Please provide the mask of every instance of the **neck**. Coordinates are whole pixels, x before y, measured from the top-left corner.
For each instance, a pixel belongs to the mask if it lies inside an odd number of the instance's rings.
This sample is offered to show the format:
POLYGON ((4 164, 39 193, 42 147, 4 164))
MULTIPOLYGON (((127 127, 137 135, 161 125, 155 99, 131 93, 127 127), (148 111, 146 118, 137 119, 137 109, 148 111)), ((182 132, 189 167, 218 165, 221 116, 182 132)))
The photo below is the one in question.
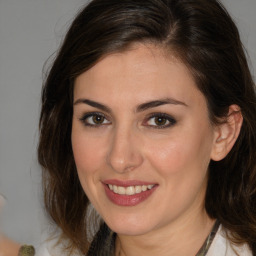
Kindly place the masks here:
POLYGON ((161 227, 155 230, 143 235, 135 236, 117 235, 116 248, 116 256, 124 256, 145 255, 150 256, 156 255, 167 256, 171 255, 180 256, 187 256, 196 255, 196 254, 202 245, 209 234, 214 224, 215 220, 210 219, 205 210, 202 211, 193 216, 188 217, 184 219, 177 220, 167 226, 161 227))

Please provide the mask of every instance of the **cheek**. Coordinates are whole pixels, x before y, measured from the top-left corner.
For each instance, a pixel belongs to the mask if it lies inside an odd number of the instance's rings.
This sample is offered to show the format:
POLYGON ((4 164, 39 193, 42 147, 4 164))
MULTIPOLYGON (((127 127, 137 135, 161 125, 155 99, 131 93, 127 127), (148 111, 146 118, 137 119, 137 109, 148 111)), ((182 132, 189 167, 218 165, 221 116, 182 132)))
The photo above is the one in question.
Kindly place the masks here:
POLYGON ((151 159, 151 163, 159 173, 160 172, 165 175, 179 173, 183 168, 185 163, 190 161, 191 154, 190 156, 189 151, 189 149, 183 146, 181 146, 181 144, 177 139, 176 141, 172 141, 168 143, 168 141, 158 144, 159 145, 149 152, 147 153, 151 155, 152 156, 148 158, 151 159))
POLYGON ((72 132, 72 145, 73 153, 78 174, 79 179, 84 191, 91 202, 95 205, 97 205, 97 199, 95 202, 95 198, 98 193, 97 189, 99 182, 98 176, 99 174, 98 170, 101 169, 103 156, 103 152, 99 150, 100 146, 98 141, 97 141, 91 136, 85 136, 86 133, 72 132))
POLYGON ((176 135, 162 141, 158 141, 157 145, 149 145, 145 147, 149 149, 146 154, 150 155, 151 163, 156 169, 167 175, 170 174, 175 174, 184 172, 199 171, 206 172, 210 159, 211 149, 212 145, 211 140, 211 134, 208 129, 204 130, 202 129, 200 134, 195 128, 195 131, 191 133, 191 130, 187 132, 185 131, 180 131, 180 134, 176 134, 176 135))
POLYGON ((78 172, 80 176, 85 176, 89 175, 93 173, 98 169, 101 164, 104 157, 104 154, 103 149, 106 148, 102 145, 101 140, 97 140, 92 136, 87 136, 86 133, 74 130, 73 132, 72 130, 72 147, 75 161, 78 172))

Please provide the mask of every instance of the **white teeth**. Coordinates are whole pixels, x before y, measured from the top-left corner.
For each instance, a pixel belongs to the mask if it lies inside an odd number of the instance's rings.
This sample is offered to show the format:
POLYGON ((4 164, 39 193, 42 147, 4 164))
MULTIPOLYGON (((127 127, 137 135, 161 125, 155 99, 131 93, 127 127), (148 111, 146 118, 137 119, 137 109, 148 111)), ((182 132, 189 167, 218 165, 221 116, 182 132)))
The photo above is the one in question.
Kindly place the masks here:
POLYGON ((142 191, 146 191, 147 190, 147 186, 145 185, 142 186, 142 191))
POLYGON ((119 191, 117 193, 122 195, 126 194, 126 189, 123 187, 118 187, 117 191, 119 191))
POLYGON ((142 189, 141 186, 135 186, 135 192, 137 193, 141 193, 142 189))
POLYGON ((141 185, 125 187, 113 185, 112 184, 108 184, 109 189, 115 193, 117 194, 124 195, 132 195, 137 194, 151 189, 155 186, 153 185, 145 185, 139 186, 141 185))
POLYGON ((126 188, 126 195, 134 195, 135 194, 135 190, 134 186, 130 186, 126 188))

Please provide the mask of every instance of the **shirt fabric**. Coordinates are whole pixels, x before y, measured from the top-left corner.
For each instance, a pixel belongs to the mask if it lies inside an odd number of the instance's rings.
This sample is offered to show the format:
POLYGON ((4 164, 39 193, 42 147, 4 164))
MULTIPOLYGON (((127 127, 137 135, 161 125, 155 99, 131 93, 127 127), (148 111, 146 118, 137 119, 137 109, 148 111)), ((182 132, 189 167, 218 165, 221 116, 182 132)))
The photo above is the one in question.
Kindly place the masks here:
MULTIPOLYGON (((207 253, 206 256, 253 256, 253 255, 248 245, 246 244, 240 246, 234 245, 227 239, 226 234, 224 229, 221 224, 217 232, 207 253)), ((63 252, 62 254, 60 248, 53 247, 54 243, 53 241, 51 242, 45 243, 41 246, 36 254, 36 256, 63 256, 63 252)))
POLYGON ((233 244, 227 239, 225 229, 220 225, 220 226, 210 247, 208 252, 205 256, 253 256, 253 255, 248 245, 246 244, 239 246, 233 244))

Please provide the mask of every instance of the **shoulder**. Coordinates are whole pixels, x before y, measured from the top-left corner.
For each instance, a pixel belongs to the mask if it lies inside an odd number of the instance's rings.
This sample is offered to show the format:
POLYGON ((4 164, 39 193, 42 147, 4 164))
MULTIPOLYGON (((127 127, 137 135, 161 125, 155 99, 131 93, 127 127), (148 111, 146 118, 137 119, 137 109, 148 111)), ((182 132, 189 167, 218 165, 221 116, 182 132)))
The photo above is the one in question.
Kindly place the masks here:
POLYGON ((239 246, 233 244, 228 240, 226 236, 226 232, 224 228, 223 228, 221 224, 217 232, 211 246, 207 254, 207 256, 235 256, 233 255, 242 256, 253 256, 253 255, 248 245, 246 244, 239 246))

